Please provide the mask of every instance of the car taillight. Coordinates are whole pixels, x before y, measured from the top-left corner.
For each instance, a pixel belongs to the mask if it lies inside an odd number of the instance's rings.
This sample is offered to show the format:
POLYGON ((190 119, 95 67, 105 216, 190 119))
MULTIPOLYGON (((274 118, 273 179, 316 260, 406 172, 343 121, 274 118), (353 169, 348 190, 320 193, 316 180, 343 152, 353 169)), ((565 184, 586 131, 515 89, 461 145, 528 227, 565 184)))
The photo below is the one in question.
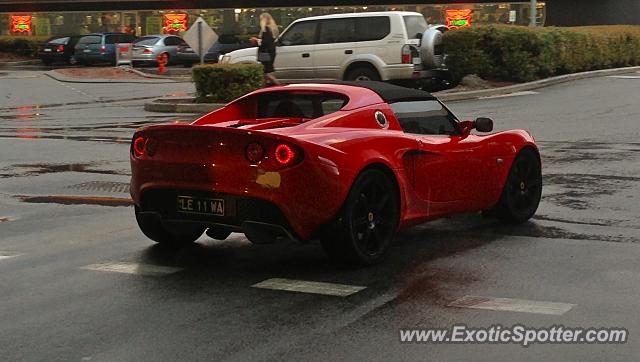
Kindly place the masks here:
POLYGON ((293 164, 297 157, 296 151, 290 146, 286 144, 279 144, 275 149, 275 158, 278 163, 283 166, 287 166, 293 164))
POLYGON ((146 140, 144 137, 138 136, 140 137, 135 138, 133 144, 133 149, 134 155, 138 157, 142 156, 145 152, 146 140))
POLYGON ((100 51, 101 54, 105 54, 106 52, 106 48, 103 44, 103 46, 101 46, 100 51))
POLYGON ((253 143, 249 144, 246 148, 246 157, 250 162, 254 164, 259 162, 259 161, 263 159, 264 155, 264 150, 262 146, 258 143, 253 143))
POLYGON ((407 44, 406 44, 402 47, 401 54, 402 64, 411 64, 412 62, 411 46, 407 44))
POLYGON ((152 52, 152 50, 148 48, 145 48, 143 51, 144 54, 151 54, 152 52))
POLYGON ((59 52, 64 52, 64 45, 58 45, 56 51, 59 52))

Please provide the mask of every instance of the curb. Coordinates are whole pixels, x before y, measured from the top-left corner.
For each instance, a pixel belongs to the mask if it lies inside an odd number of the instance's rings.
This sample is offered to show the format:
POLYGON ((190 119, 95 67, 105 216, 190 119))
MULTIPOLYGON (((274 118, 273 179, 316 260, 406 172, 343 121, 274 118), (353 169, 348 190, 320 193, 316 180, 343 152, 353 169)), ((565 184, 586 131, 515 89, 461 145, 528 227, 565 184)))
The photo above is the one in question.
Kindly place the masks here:
POLYGON ((0 62, 0 67, 9 67, 27 65, 35 65, 40 64, 41 61, 37 59, 33 59, 35 60, 16 61, 10 62, 0 62))
POLYGON ((459 101, 512 93, 536 89, 548 86, 576 80, 619 74, 627 73, 635 71, 640 71, 640 66, 620 68, 607 69, 569 74, 548 78, 531 82, 518 84, 497 88, 460 92, 439 92, 433 93, 440 101, 459 101))
POLYGON ((166 79, 168 80, 141 80, 109 79, 102 79, 98 78, 92 79, 86 79, 70 77, 60 74, 54 70, 43 73, 53 79, 61 82, 74 83, 133 83, 152 84, 173 83, 177 83, 177 81, 166 79))
POLYGON ((186 76, 167 76, 148 73, 141 71, 131 67, 132 68, 126 68, 130 71, 138 75, 148 78, 153 79, 172 80, 176 82, 192 82, 192 79, 190 75, 188 77, 186 76))
POLYGON ((152 112, 177 113, 208 113, 223 107, 225 103, 171 103, 166 100, 158 100, 144 104, 144 110, 152 112))

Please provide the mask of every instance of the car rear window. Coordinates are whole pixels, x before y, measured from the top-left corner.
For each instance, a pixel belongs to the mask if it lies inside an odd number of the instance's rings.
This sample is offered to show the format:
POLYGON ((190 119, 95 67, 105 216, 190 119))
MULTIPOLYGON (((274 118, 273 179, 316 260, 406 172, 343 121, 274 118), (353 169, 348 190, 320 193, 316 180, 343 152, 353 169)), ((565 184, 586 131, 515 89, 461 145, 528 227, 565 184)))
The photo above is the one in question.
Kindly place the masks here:
POLYGON ((405 26, 407 33, 409 39, 415 39, 419 37, 418 33, 419 34, 423 34, 427 29, 428 25, 424 17, 417 15, 409 15, 402 17, 404 18, 405 26))
POLYGON ((96 35, 97 36, 86 36, 80 39, 78 43, 79 44, 97 44, 101 43, 101 37, 96 35))
POLYGON ((388 16, 376 16, 374 17, 357 17, 355 23, 355 33, 357 37, 357 41, 370 41, 384 39, 390 32, 390 20, 388 16))
POLYGON ((54 38, 50 39, 47 43, 52 44, 57 44, 66 45, 69 41, 70 38, 68 37, 63 37, 59 38, 54 38))
POLYGON ((342 19, 332 19, 322 20, 320 23, 320 30, 318 43, 321 44, 336 43, 353 42, 357 40, 356 35, 355 22, 353 18, 344 18, 342 19))
POLYGON ((420 101, 398 102, 390 104, 404 132, 407 133, 429 135, 455 135, 459 133, 455 125, 456 119, 440 102, 433 100, 428 101, 420 101))
POLYGON ((139 45, 151 45, 149 46, 156 44, 160 38, 158 37, 150 37, 146 36, 148 37, 143 37, 136 40, 132 43, 139 45))
POLYGON ((290 92, 275 92, 264 94, 258 96, 258 111, 257 118, 303 118, 314 119, 340 110, 349 101, 346 96, 334 93, 327 93, 290 92))

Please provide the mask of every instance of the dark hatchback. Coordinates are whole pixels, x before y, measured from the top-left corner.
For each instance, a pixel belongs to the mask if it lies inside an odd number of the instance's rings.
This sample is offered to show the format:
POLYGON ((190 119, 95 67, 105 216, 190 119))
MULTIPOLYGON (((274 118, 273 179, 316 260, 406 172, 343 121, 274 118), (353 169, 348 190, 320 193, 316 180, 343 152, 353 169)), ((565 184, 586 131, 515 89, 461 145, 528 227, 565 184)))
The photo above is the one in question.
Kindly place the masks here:
POLYGON ((120 43, 132 43, 136 36, 125 33, 97 33, 82 36, 76 45, 75 50, 75 57, 78 62, 85 65, 89 65, 95 63, 105 63, 115 64, 116 58, 116 49, 115 44, 120 43))
POLYGON ((56 61, 63 62, 72 65, 76 63, 76 59, 74 54, 76 45, 81 36, 79 35, 72 35, 68 36, 56 36, 49 39, 39 47, 38 54, 43 64, 50 65, 56 61))
MULTIPOLYGON (((217 63, 219 56, 235 50, 256 46, 249 42, 240 40, 240 39, 233 35, 221 34, 218 39, 218 40, 207 52, 204 57, 204 63, 217 63)), ((200 62, 200 58, 188 44, 183 43, 178 46, 176 59, 186 67, 189 67, 200 62)))

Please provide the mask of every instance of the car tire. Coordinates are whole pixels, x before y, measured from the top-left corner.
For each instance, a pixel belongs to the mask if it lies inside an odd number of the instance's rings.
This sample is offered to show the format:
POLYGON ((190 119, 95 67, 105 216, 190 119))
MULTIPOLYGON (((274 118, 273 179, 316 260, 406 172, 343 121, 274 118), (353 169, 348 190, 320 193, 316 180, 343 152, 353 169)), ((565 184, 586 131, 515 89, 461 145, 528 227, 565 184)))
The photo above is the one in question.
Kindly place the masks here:
POLYGON ((370 67, 364 67, 360 66, 362 67, 357 67, 351 70, 347 73, 346 80, 349 81, 380 81, 381 79, 377 71, 370 67))
POLYGON ((42 61, 43 65, 48 66, 52 65, 53 64, 53 60, 51 59, 42 59, 42 61))
POLYGON ((194 242, 204 233, 205 229, 204 227, 195 227, 178 231, 167 230, 158 219, 152 219, 141 216, 138 205, 135 209, 136 220, 140 229, 145 236, 154 241, 162 245, 176 247, 188 245, 194 242))
POLYGON ((382 171, 375 169, 369 169, 361 173, 354 183, 348 195, 340 215, 325 230, 321 239, 322 247, 330 258, 339 262, 360 265, 371 265, 381 260, 389 250, 396 232, 400 215, 400 205, 396 187, 393 181, 382 171))
POLYGON ((539 157, 536 151, 531 148, 524 148, 517 156, 512 164, 504 186, 500 200, 495 208, 488 212, 489 215, 494 215, 503 221, 516 224, 523 223, 530 219, 535 213, 539 205, 542 192, 542 182, 541 165, 539 157))

